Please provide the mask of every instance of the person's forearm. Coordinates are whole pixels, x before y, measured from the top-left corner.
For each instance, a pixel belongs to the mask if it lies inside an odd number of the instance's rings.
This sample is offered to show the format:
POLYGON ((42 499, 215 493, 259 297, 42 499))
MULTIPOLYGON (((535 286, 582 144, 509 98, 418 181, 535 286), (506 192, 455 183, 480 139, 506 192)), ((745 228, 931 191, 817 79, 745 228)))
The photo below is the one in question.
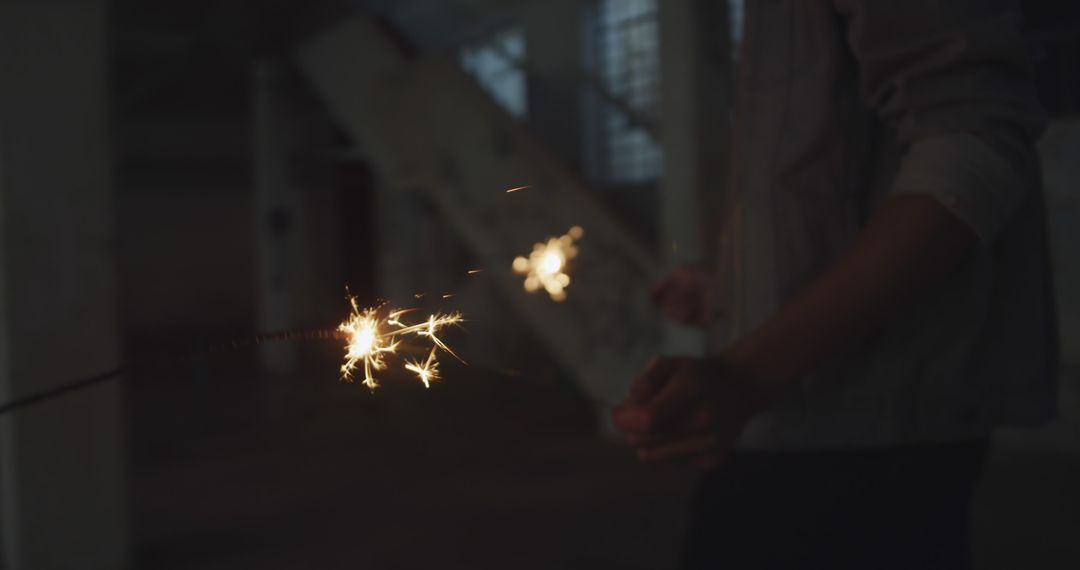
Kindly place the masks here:
POLYGON ((891 316, 914 300, 925 286, 941 278, 956 266, 977 240, 975 233, 930 196, 918 194, 892 196, 882 205, 859 235, 851 249, 820 276, 807 286, 762 326, 731 346, 724 355, 727 359, 750 372, 761 381, 766 392, 775 393, 781 391, 817 365, 875 334, 891 316))

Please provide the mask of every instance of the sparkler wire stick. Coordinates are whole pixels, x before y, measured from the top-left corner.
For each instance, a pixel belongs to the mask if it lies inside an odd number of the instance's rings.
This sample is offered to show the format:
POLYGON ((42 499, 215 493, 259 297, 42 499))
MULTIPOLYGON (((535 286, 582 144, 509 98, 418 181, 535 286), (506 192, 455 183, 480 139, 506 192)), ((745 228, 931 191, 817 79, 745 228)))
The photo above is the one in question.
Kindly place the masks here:
MULTIPOLYGON (((376 309, 362 311, 354 305, 353 317, 335 328, 323 328, 270 332, 211 345, 200 350, 179 354, 165 352, 139 361, 123 364, 112 370, 66 382, 39 392, 0 403, 0 416, 106 382, 123 378, 135 371, 151 369, 186 360, 193 360, 225 351, 231 351, 275 341, 312 340, 346 340, 348 344, 347 362, 342 368, 343 379, 350 380, 348 374, 360 360, 364 360, 366 377, 364 383, 373 389, 377 384, 370 375, 372 368, 381 369, 384 365, 381 359, 383 353, 397 353, 401 341, 393 339, 405 335, 416 335, 431 340, 431 348, 424 360, 407 360, 403 368, 416 374, 425 387, 430 387, 431 382, 440 379, 436 351, 443 350, 463 363, 465 362, 436 335, 440 327, 458 324, 464 320, 460 314, 432 315, 425 321, 410 326, 401 322, 399 318, 410 310, 392 311, 382 322, 395 328, 380 330, 378 320, 373 320, 376 309), (370 331, 371 337, 366 339, 365 331, 370 331), (357 346, 362 348, 354 355, 357 346), (349 324, 360 324, 358 328, 349 324)), ((618 405, 589 393, 583 393, 586 398, 596 404, 609 408, 618 405)), ((415 347, 400 347, 403 353, 416 352, 415 347)), ((549 384, 530 377, 524 379, 534 384, 549 384)), ((485 370, 500 371, 481 366, 485 370)))
POLYGON ((127 368, 120 367, 113 370, 65 383, 49 389, 27 396, 11 400, 0 405, 0 416, 19 409, 31 406, 37 403, 57 398, 71 392, 79 390, 113 379, 121 377, 127 372, 127 368))
MULTIPOLYGON (((346 362, 341 368, 342 380, 352 381, 351 373, 362 360, 365 374, 364 384, 373 390, 378 385, 371 372, 385 368, 385 356, 396 353, 404 335, 413 335, 426 338, 433 345, 426 361, 406 361, 405 369, 414 372, 427 388, 430 382, 439 378, 436 349, 441 350, 464 362, 438 335, 440 329, 461 324, 465 320, 460 313, 432 314, 424 321, 414 324, 404 323, 400 318, 415 309, 400 309, 384 313, 381 307, 361 309, 355 297, 350 296, 351 316, 336 327, 265 333, 210 346, 204 349, 181 355, 167 354, 139 363, 140 369, 152 360, 157 365, 180 360, 190 360, 226 350, 234 350, 266 342, 309 339, 332 340, 346 340, 346 362)), ((30 395, 17 398, 0 404, 0 415, 123 376, 135 368, 129 363, 113 370, 67 382, 30 395)))
POLYGON ((183 354, 174 354, 166 353, 134 363, 123 364, 112 370, 62 383, 58 385, 26 396, 16 398, 0 404, 0 416, 11 412, 60 397, 64 395, 115 379, 119 379, 136 370, 149 369, 184 360, 193 360, 213 354, 229 350, 235 350, 268 342, 314 339, 339 339, 343 337, 333 328, 316 329, 283 331, 260 334, 223 343, 211 345, 203 349, 183 354))
MULTIPOLYGON (((141 367, 133 366, 122 366, 115 369, 61 384, 52 388, 0 404, 0 416, 66 395, 95 385, 122 378, 141 367)), ((337 338, 325 335, 326 330, 319 330, 320 336, 302 336, 280 333, 265 335, 256 338, 261 340, 245 339, 241 342, 222 345, 231 348, 239 348, 267 341, 280 340, 294 340, 304 338, 337 338)), ((425 363, 409 362, 405 368, 418 374, 427 387, 432 380, 440 379, 436 362, 432 363, 430 352, 425 363)), ((606 408, 615 408, 618 404, 584 391, 583 396, 591 402, 606 408)), ((205 351, 185 355, 181 358, 175 356, 158 363, 162 365, 184 359, 192 359, 205 355, 205 351)), ((534 384, 551 384, 529 378, 525 380, 534 384)), ((498 372, 493 368, 472 366, 475 368, 498 372)))

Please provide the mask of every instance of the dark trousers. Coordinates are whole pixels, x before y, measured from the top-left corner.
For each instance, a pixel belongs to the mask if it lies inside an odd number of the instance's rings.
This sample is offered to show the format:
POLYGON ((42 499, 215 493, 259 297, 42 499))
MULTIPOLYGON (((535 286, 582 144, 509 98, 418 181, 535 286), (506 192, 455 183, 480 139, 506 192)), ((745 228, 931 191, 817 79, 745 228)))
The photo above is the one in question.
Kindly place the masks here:
POLYGON ((969 442, 886 448, 808 452, 738 452, 726 465, 705 475, 694 502, 683 567, 687 569, 849 569, 872 570, 907 569, 963 569, 968 567, 969 505, 973 486, 982 468, 987 445, 985 439, 969 442))

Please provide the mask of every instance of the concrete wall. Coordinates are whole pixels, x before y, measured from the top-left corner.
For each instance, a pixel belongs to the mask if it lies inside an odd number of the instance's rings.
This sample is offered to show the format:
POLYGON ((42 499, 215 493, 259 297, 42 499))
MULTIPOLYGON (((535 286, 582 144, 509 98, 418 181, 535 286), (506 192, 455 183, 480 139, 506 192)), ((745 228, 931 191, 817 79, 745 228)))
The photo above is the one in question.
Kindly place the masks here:
MULTIPOLYGON (((114 299, 114 264, 108 121, 106 8, 104 0, 6 0, 0 3, 0 230, 2 236, 3 336, 0 389, 4 396, 28 394, 74 378, 113 368, 119 360, 114 299)), ((5 569, 124 568, 127 560, 123 437, 119 384, 103 385, 3 417, 0 521, 2 562, 5 569)))
POLYGON ((1058 309, 1061 350, 1061 362, 1059 414, 1055 420, 1036 429, 1001 430, 997 439, 1001 447, 1008 450, 1042 451, 1075 456, 1080 455, 1080 164, 1076 161, 1080 153, 1080 120, 1073 119, 1053 122, 1039 143, 1039 149, 1042 159, 1051 252, 1058 309))
POLYGON ((116 189, 115 193, 121 324, 128 337, 151 338, 175 336, 178 329, 205 331, 209 335, 240 329, 254 320, 252 219, 247 154, 250 139, 247 122, 240 118, 184 115, 120 118, 113 137, 117 155, 116 189))
MULTIPOLYGON (((660 113, 664 162, 660 196, 660 251, 668 268, 683 264, 711 261, 715 237, 701 229, 717 227, 721 222, 707 213, 720 211, 727 184, 728 120, 733 95, 730 82, 731 62, 727 56, 729 43, 727 3, 704 0, 669 0, 660 3, 661 107, 660 113)), ((665 351, 674 354, 695 354, 703 352, 706 340, 698 330, 665 321, 665 351)))
POLYGON ((1080 161, 1080 118, 1053 122, 1040 142, 1040 151, 1043 161, 1043 167, 1054 269, 1060 319, 1063 361, 1067 368, 1080 368, 1080 161))
POLYGON ((581 44, 583 4, 577 0, 551 0, 526 4, 518 17, 523 26, 526 38, 526 50, 530 73, 527 78, 528 124, 529 130, 569 167, 579 170, 582 154, 582 85, 579 78, 583 49, 581 44))

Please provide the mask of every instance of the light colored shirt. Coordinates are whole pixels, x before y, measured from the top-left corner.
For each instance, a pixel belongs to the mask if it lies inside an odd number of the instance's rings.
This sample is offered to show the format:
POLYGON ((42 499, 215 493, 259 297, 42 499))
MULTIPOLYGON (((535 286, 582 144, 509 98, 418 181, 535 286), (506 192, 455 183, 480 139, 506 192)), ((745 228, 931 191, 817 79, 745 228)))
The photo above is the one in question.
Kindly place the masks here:
POLYGON ((971 228, 981 240, 959 267, 922 294, 860 352, 810 374, 778 407, 751 420, 740 441, 740 447, 801 449, 944 441, 984 435, 996 426, 1039 422, 1051 416, 1055 407, 1056 343, 1053 302, 1048 278, 1043 205, 1034 142, 1045 122, 1035 97, 1026 52, 1013 10, 995 0, 836 0, 832 1, 754 0, 746 3, 746 29, 740 59, 734 129, 731 192, 724 211, 714 294, 720 317, 712 332, 714 350, 754 329, 847 249, 882 200, 897 193, 928 193, 971 228))

